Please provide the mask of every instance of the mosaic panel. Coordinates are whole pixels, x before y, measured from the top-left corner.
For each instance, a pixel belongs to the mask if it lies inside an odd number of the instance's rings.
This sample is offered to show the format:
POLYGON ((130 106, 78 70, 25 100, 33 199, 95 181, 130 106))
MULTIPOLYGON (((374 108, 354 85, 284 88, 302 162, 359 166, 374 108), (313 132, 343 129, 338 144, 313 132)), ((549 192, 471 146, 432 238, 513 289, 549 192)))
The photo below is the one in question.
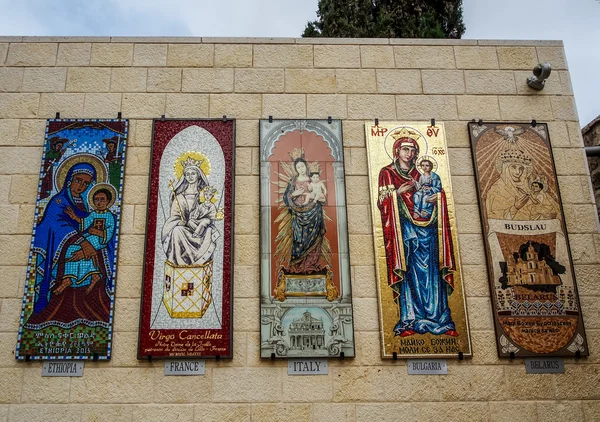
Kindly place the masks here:
POLYGON ((353 357, 355 353, 351 296, 348 236, 341 124, 340 120, 261 120, 260 129, 261 273, 261 358, 309 357, 353 357))
POLYGON ((499 357, 554 356, 588 356, 588 350, 568 241, 547 124, 499 123, 482 123, 469 124, 481 212, 499 357))
POLYGON ((128 120, 82 120, 56 119, 47 121, 34 222, 16 352, 16 359, 110 359, 111 349, 117 252, 128 120))
POLYGON ((433 126, 427 123, 378 122, 365 124, 367 142, 371 199, 371 211, 373 222, 381 337, 383 358, 414 357, 436 357, 461 358, 472 354, 459 249, 458 234, 449 168, 448 155, 443 122, 433 126))
POLYGON ((233 191, 235 120, 194 120, 158 119, 154 121, 147 227, 138 359, 186 357, 232 357, 233 191))

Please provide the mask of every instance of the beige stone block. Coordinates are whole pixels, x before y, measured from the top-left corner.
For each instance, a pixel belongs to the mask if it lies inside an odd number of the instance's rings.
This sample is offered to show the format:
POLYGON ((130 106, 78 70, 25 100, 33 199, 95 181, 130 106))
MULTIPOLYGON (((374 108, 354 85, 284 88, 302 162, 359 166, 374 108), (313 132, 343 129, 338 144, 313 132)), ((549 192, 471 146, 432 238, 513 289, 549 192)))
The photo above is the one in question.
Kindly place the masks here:
POLYGON ((458 114, 459 119, 466 120, 476 119, 477 120, 481 119, 486 120, 498 120, 500 117, 500 111, 498 101, 498 97, 494 96, 483 96, 466 95, 462 96, 457 96, 458 114))
POLYGON ((466 123, 461 121, 443 121, 444 127, 445 135, 447 146, 450 148, 470 148, 470 141, 468 133, 468 128, 466 123))
POLYGON ((559 176, 566 175, 578 175, 587 176, 587 163, 583 148, 554 148, 553 153, 555 163, 556 171, 559 176))
POLYGON ((182 404, 188 403, 209 402, 211 398, 211 378, 209 370, 205 376, 197 377, 193 376, 181 377, 164 376, 164 368, 162 366, 154 368, 155 374, 155 383, 153 401, 155 403, 162 403, 179 404, 178 407, 187 408, 189 407, 182 404), (195 394, 189 395, 190 390, 195 394))
MULTIPOLYGON (((37 115, 40 117, 51 118, 55 117, 56 112, 60 112, 62 118, 78 118, 83 117, 83 111, 85 95, 82 93, 49 93, 45 94, 42 94, 39 103, 39 112, 37 115)), ((36 94, 30 94, 36 96, 36 94)), ((29 116, 34 117, 35 115, 29 116)))
POLYGON ((452 148, 448 150, 449 153, 450 171, 451 174, 459 176, 464 175, 473 175, 474 173, 472 162, 472 154, 470 148, 452 148))
POLYGON ((333 376, 331 373, 326 376, 283 376, 283 396, 287 401, 298 402, 331 402, 332 398, 332 392, 333 376))
MULTIPOLYGON (((259 192, 259 178, 254 176, 236 176, 235 179, 235 205, 237 206, 243 204, 256 204, 255 197, 256 199, 256 193, 259 192)), ((250 265, 254 265, 257 261, 256 261, 250 265)))
MULTIPOLYGON (((23 368, 0 368, 0 375, 3 381, 3 387, 0 391, 0 403, 18 403, 21 398, 21 393, 23 377, 24 372, 23 368)), ((2 307, 4 308, 8 301, 3 301, 2 307)), ((1 311, 0 314, 4 314, 1 311)))
POLYGON ((553 382, 558 380, 558 378, 564 378, 564 376, 554 378, 543 374, 526 374, 525 369, 525 365, 521 364, 517 365, 505 365, 504 367, 507 387, 509 392, 509 398, 519 400, 525 397, 529 400, 546 399, 554 399, 555 397, 553 382))
MULTIPOLYGON (((600 400, 600 391, 597 386, 600 385, 600 366, 596 365, 566 365, 564 376, 555 378, 556 394, 556 398, 560 399, 579 400, 600 400)), ((583 312, 585 316, 585 308, 583 312)), ((598 321, 598 316, 595 320, 598 321)))
POLYGON ((396 96, 397 114, 401 120, 428 120, 432 118, 439 120, 457 120, 458 117, 457 112, 456 98, 454 96, 440 95, 430 95, 426 96, 420 95, 400 95, 396 96))
POLYGON ((214 55, 215 67, 232 67, 237 68, 252 67, 252 62, 253 56, 252 49, 252 45, 219 44, 214 46, 214 55))
MULTIPOLYGON (((369 182, 367 176, 346 176, 346 192, 365 192, 365 195, 369 190, 369 182)), ((358 204, 364 204, 364 197, 357 195, 348 195, 346 199, 347 205, 358 204)), ((352 265, 361 265, 353 261, 352 261, 352 265)), ((373 265, 373 262, 371 262, 365 265, 373 265)))
POLYGON ((35 206, 31 205, 20 205, 18 213, 18 222, 16 228, 14 229, 16 234, 30 234, 32 229, 33 225, 35 210, 35 206))
POLYGON ((69 393, 70 379, 67 377, 39 377, 40 367, 32 367, 26 368, 24 372, 22 388, 23 388, 21 399, 22 403, 68 403, 69 399, 69 393))
POLYGON ((568 134, 569 134, 570 145, 576 147, 584 147, 580 126, 578 122, 566 122, 568 134))
POLYGON ((432 422, 442 420, 450 422, 461 422, 467 420, 471 422, 478 421, 490 421, 490 414, 488 404, 484 402, 469 402, 447 403, 435 403, 430 402, 418 404, 418 420, 424 422, 432 422))
POLYGON ((116 405, 87 405, 82 407, 81 412, 81 422, 130 422, 133 414, 133 405, 122 405, 118 404, 116 405))
POLYGON ((311 416, 311 406, 307 404, 256 404, 252 406, 252 419, 268 422, 281 421, 281 416, 285 414, 285 420, 291 422, 300 422, 309 420, 311 416))
POLYGON ((35 204, 37 196, 37 191, 39 183, 39 175, 16 175, 11 177, 10 186, 10 191, 8 197, 9 203, 16 204, 35 204))
MULTIPOLYGON (((375 271, 375 267, 371 266, 353 266, 352 289, 354 298, 365 297, 375 298, 377 294, 376 290, 376 286, 378 282, 375 271)), ((367 248, 372 246, 364 244, 364 247, 367 248)))
POLYGON ((353 265, 364 266, 370 265, 374 265, 374 252, 372 248, 368 247, 365 248, 364 245, 370 245, 372 241, 372 236, 368 235, 351 235, 349 240, 350 248, 350 260, 353 265))
POLYGON ((525 421, 537 421, 538 419, 536 402, 522 401, 514 402, 490 402, 490 406, 491 420, 499 422, 511 422, 516 420, 525 421))
MULTIPOLYGON (((574 422, 582 422, 585 420, 582 405, 582 403, 578 401, 559 401, 555 402, 545 401, 543 402, 537 402, 537 413, 539 421, 548 422, 559 422, 567 420, 574 422)), ((595 419, 586 419, 590 421, 595 419)))
POLYGON ((158 94, 124 93, 122 100, 122 110, 124 118, 158 118, 165 112, 166 94, 158 94))
POLYGON ((570 73, 567 71, 559 71, 558 74, 560 78, 561 89, 562 87, 561 93, 565 95, 573 95, 574 93, 571 80, 570 73))
POLYGON ((416 94, 422 92, 421 77, 420 71, 416 70, 376 70, 377 84, 377 92, 381 93, 402 94, 416 94))
POLYGON ((23 283, 21 279, 25 280, 26 272, 26 268, 22 266, 0 266, 0 297, 5 298, 17 298, 21 296, 23 292, 21 288, 23 283))
POLYGON ((58 47, 58 52, 56 64, 58 66, 89 66, 91 55, 91 43, 60 43, 58 47))
POLYGON ((465 84, 463 70, 421 70, 423 87, 423 93, 428 94, 461 94, 465 92, 465 84))
POLYGON ((85 93, 84 111, 84 115, 91 116, 98 118, 115 118, 121 109, 121 93, 102 93, 98 94, 94 93, 85 93))
POLYGON ((483 241, 481 235, 471 234, 465 234, 459 236, 460 247, 461 251, 462 259, 463 264, 468 265, 478 265, 485 264, 484 246, 483 241))
POLYGON ((58 46, 56 43, 11 43, 9 48, 5 66, 54 66, 56 61, 58 46))
MULTIPOLYGON (((137 421, 142 422, 152 420, 174 420, 180 422, 190 422, 194 421, 194 405, 154 405, 138 406, 134 407, 132 421, 137 421)), ((180 381, 183 378, 204 378, 202 377, 170 377, 180 381)), ((199 390, 193 390, 194 394, 190 396, 195 397, 199 390)), ((189 390, 185 396, 190 397, 189 392, 189 390)))
POLYGON ((108 92, 109 90, 111 78, 111 70, 107 68, 100 68, 74 67, 69 69, 66 81, 66 91, 71 92, 108 92))
POLYGON ((45 133, 46 120, 30 119, 24 119, 20 121, 20 127, 17 120, 0 120, 0 144, 4 141, 10 141, 15 142, 21 146, 38 146, 42 144, 45 133), (14 135, 17 135, 13 132, 14 126, 18 127, 18 137, 14 135), (3 134, 3 124, 5 124, 6 138, 3 134))
MULTIPOLYGON (((2 300, 2 305, 0 309, 0 331, 5 332, 10 331, 15 332, 18 330, 22 304, 22 299, 10 299, 6 298, 2 300)), ((20 242, 5 239, 7 236, 0 236, 0 241, 4 242, 8 244, 6 247, 4 245, 0 246, 4 262, 9 265, 23 265, 27 261, 25 256, 22 253, 23 248, 20 242), (14 248, 8 248, 14 244, 14 248), (11 256, 8 258, 9 252, 11 256)), ((30 239, 30 236, 25 236, 9 235, 8 237, 20 237, 18 238, 26 237, 30 239)), ((2 392, 0 392, 0 403, 5 402, 2 398, 2 392)), ((3 394, 11 394, 9 391, 3 394)), ((2 377, 2 379, 7 379, 6 377, 2 377)))
POLYGON ((254 54, 253 61, 254 67, 263 68, 313 68, 313 45, 282 45, 258 44, 254 46, 254 54))
POLYGON ((133 44, 123 43, 95 43, 92 45, 91 66, 111 66, 115 67, 126 66, 131 66, 133 62, 133 44))
MULTIPOLYGON (((257 325, 256 316, 260 313, 258 301, 254 298, 236 298, 234 305, 234 326, 236 327, 236 331, 240 332, 249 331, 254 331, 258 328, 257 325)), ((256 254, 256 262, 259 262, 258 254, 256 254)))
MULTIPOLYGON (((121 211, 119 229, 119 234, 135 234, 133 227, 133 222, 135 207, 134 205, 121 205, 121 211)), ((128 147, 127 151, 128 155, 132 147, 128 147)))
POLYGON ((552 113, 552 109, 550 105, 550 98, 543 96, 521 96, 517 97, 509 96, 500 96, 499 101, 501 119, 510 120, 530 120, 534 119, 539 120, 549 120, 553 118, 552 113))
POLYGON ((473 355, 471 361, 474 365, 482 365, 503 364, 507 361, 498 359, 498 353, 496 337, 494 331, 475 331, 471 330, 471 338, 473 351, 473 355))
POLYGON ((335 71, 336 77, 336 91, 340 93, 375 93, 377 90, 376 75, 374 69, 339 69, 335 71))
POLYGON ((574 121, 578 120, 577 108, 575 104, 574 97, 570 96, 554 96, 550 98, 552 107, 552 111, 555 119, 560 120, 569 120, 574 121))
POLYGON ((181 94, 167 94, 166 107, 165 115, 168 117, 176 118, 194 118, 206 116, 208 115, 209 105, 209 95, 205 94, 181 94))
POLYGON ((505 47, 497 47, 497 51, 500 69, 525 69, 530 70, 538 64, 538 60, 535 47, 524 47, 509 46, 505 47))
POLYGON ((358 419, 355 418, 355 408, 353 404, 323 403, 313 403, 313 420, 323 422, 353 422, 358 419))
MULTIPOLYGON (((14 356, 15 352, 16 339, 17 333, 15 332, 8 332, 4 333, 0 333, 0 364, 3 369, 15 368, 16 369, 23 369, 22 361, 17 361, 14 356)), ((0 419, 3 413, 0 410, 0 419)), ((25 272, 21 273, 22 278, 25 272)), ((21 290, 20 295, 22 296, 23 292, 21 290)), ((19 386, 21 385, 21 381, 19 381, 19 386)), ((19 395, 20 398, 20 392, 19 395)))
POLYGON ((307 94, 307 118, 322 118, 325 116, 330 116, 335 119, 345 119, 347 116, 347 99, 346 95, 334 94, 307 94))
MULTIPOLYGON (((485 297, 467 297, 467 305, 471 330, 493 330, 493 324, 492 309, 490 299, 485 297)), ((463 252, 463 258, 464 256, 464 249, 463 252)))
POLYGON ((39 163, 41 160, 41 147, 2 147, 0 150, 0 172, 3 174, 32 174, 39 173, 39 163))
POLYGON ((259 126, 255 120, 236 120, 236 147, 245 146, 258 146, 259 140, 259 131, 258 126, 259 126))
POLYGON ((591 329, 596 329, 600 328, 600 302, 597 297, 581 296, 580 299, 580 304, 582 312, 584 319, 584 324, 586 328, 591 329))
MULTIPOLYGON (((20 122, 18 119, 0 119, 0 145, 5 146, 10 146, 18 144, 18 138, 20 122)), ((29 122, 29 120, 25 120, 22 122, 29 122)), ((30 121, 34 122, 37 120, 32 120, 30 121)))
POLYGON ((130 122, 130 127, 135 122, 135 127, 130 135, 131 140, 130 145, 143 146, 150 146, 152 138, 152 120, 135 120, 130 122))
POLYGON ((514 94, 517 92, 515 82, 514 72, 510 71, 492 70, 467 70, 465 72, 466 94, 514 94))
POLYGON ((7 58, 8 47, 8 43, 0 43, 0 62, 3 66, 5 64, 6 56, 7 58))
POLYGON ((150 68, 148 70, 147 83, 146 88, 148 92, 179 92, 182 88, 182 69, 176 69, 164 68, 156 69, 150 68))
POLYGON ((135 44, 133 56, 133 66, 154 67, 163 66, 167 65, 167 44, 135 44))
POLYGON ((504 368, 501 366, 465 365, 451 365, 447 379, 453 387, 442 389, 442 397, 444 401, 463 401, 506 400, 508 397, 508 388, 504 374, 504 368))
POLYGON ((371 120, 376 118, 383 119, 396 119, 396 103, 393 95, 360 95, 354 94, 352 95, 348 95, 348 117, 351 119, 367 119, 371 120))
POLYGON ((372 226, 369 221, 367 221, 370 214, 370 209, 369 205, 353 205, 347 206, 348 226, 348 232, 351 234, 372 234, 372 226))
MULTIPOLYGON (((551 122, 547 122, 548 128, 549 137, 551 141, 552 147, 567 147, 571 146, 569 137, 568 124, 575 122, 549 121, 551 122)), ((578 122, 576 125, 579 135, 581 132, 578 122)), ((572 145, 575 146, 581 146, 579 145, 572 145)))
POLYGON ((149 173, 150 157, 150 148, 146 147, 129 147, 127 150, 127 158, 126 163, 125 174, 130 175, 146 175, 149 173))
POLYGON ((306 118, 306 95, 302 94, 263 94, 263 106, 262 115, 263 117, 274 116, 274 118, 306 118))
POLYGON ((0 118, 32 118, 37 116, 40 99, 40 95, 31 93, 29 94, 5 93, 0 93, 0 118))
MULTIPOLYGON (((4 175, 0 175, 0 200, 4 203, 9 203, 9 199, 11 191, 10 186, 11 188, 11 176, 4 175)), ((30 176, 15 176, 21 178, 27 178, 30 176)), ((18 199, 22 198, 21 195, 16 195, 18 199)), ((34 191, 37 193, 37 183, 34 191)), ((39 176, 38 181, 39 183, 39 176)), ((16 188, 15 191, 16 193, 16 188)))
POLYGON ((80 421, 81 413, 81 408, 71 405, 63 405, 43 404, 39 405, 25 404, 11 404, 8 417, 10 421, 35 422, 43 422, 52 421, 63 422, 80 421))
MULTIPOLYGON (((259 256, 258 235, 239 235, 234 238, 235 246, 235 261, 236 265, 254 265, 259 262, 259 256)), ((236 207, 238 203, 236 200, 236 207)))
POLYGON ((281 386, 281 369, 276 367, 263 367, 259 368, 213 368, 213 377, 212 390, 214 402, 234 402, 241 403, 248 402, 252 403, 259 402, 280 402, 282 397, 281 386))
POLYGON ((540 63, 549 62, 552 66, 552 70, 559 70, 568 69, 567 61, 565 56, 565 52, 563 47, 555 47, 539 46, 536 47, 538 60, 540 63))
POLYGON ((417 421, 418 419, 415 414, 415 411, 410 403, 388 403, 384 404, 356 404, 356 420, 369 420, 385 422, 410 421, 417 421))
POLYGON ((592 421, 600 419, 600 401, 587 401, 582 404, 586 422, 587 421, 592 421))
POLYGON ((360 68, 361 63, 359 45, 314 45, 314 64, 316 68, 360 68))
MULTIPOLYGON (((235 298, 255 298, 259 296, 259 266, 240 266, 238 265, 234 267, 234 294, 235 298)), ((245 206, 236 206, 236 216, 239 208, 245 206)))
POLYGON ((387 387, 384 383, 385 378, 384 373, 381 368, 373 367, 333 367, 329 369, 333 376, 333 400, 336 402, 376 402, 385 401, 384 394, 387 387))
POLYGON ((234 73, 233 69, 183 69, 182 92, 229 92, 233 91, 234 83, 234 73))
POLYGON ((376 298, 363 298, 355 297, 353 301, 354 327, 356 331, 378 331, 379 329, 378 306, 376 298))
POLYGON ((460 233, 467 233, 476 234, 481 233, 481 225, 479 207, 476 205, 458 205, 456 208, 456 214, 457 226, 460 233))
POLYGON ((143 68, 113 68, 112 70, 110 82, 110 90, 113 92, 146 92, 147 73, 147 69, 143 68))
POLYGON ((292 93, 332 93, 336 91, 336 79, 334 70, 318 69, 285 69, 285 91, 292 93))
POLYGON ((599 256, 594 244, 594 237, 590 234, 571 234, 569 237, 570 246, 571 250, 571 254, 574 264, 595 264, 599 262, 599 256))
POLYGON ((139 298, 140 296, 143 269, 141 265, 121 265, 117 267, 116 284, 116 297, 133 298, 139 298))
POLYGON ((148 403, 152 401, 152 397, 148 392, 153 390, 154 372, 154 368, 85 368, 85 377, 75 378, 71 378, 70 403, 148 403))
POLYGON ((120 237, 120 252, 118 258, 119 265, 138 265, 143 262, 144 244, 144 237, 140 235, 125 235, 120 237))
POLYGON ((462 278, 465 288, 467 296, 489 297, 490 292, 489 288, 487 268, 483 265, 462 265, 462 278))
POLYGON ((456 67, 460 69, 497 69, 499 66, 498 59, 495 47, 469 46, 454 46, 454 52, 456 60, 456 67))
POLYGON ((216 421, 229 422, 237 422, 250 421, 250 409, 248 405, 230 404, 222 405, 224 404, 204 404, 200 405, 197 405, 195 409, 195 422, 212 422, 216 421))
POLYGON ((20 92, 23 80, 24 68, 6 68, 2 67, 4 68, 0 68, 0 92, 20 92))
POLYGON ((18 227, 19 209, 19 205, 0 205, 0 234, 13 234, 17 233, 18 227))
POLYGON ((434 69, 454 69, 456 66, 453 47, 449 46, 418 46, 394 46, 395 63, 397 68, 434 69))
POLYGON ((394 57, 394 51, 392 46, 384 46, 362 45, 360 46, 361 64, 361 68, 395 68, 394 57))
MULTIPOLYGON (((345 148, 344 153, 345 169, 345 173, 351 175, 368 175, 366 148, 345 148)), ((368 192, 364 192, 365 201, 368 197, 368 192)))
MULTIPOLYGON (((134 332, 138 330, 139 326, 139 320, 140 302, 138 298, 130 299, 121 298, 117 301, 115 301, 114 322, 114 330, 120 332, 134 332)), ((121 246, 121 255, 123 255, 126 245, 131 245, 131 242, 124 241, 132 236, 123 235, 120 239, 124 242, 121 246)), ((140 253, 138 257, 138 263, 142 261, 143 254, 140 253)), ((119 257, 121 261, 126 261, 124 257, 122 260, 120 255, 119 257)), ((123 263, 128 264, 132 263, 128 261, 123 263)))
MULTIPOLYGON (((235 175, 252 175, 252 148, 237 148, 235 152, 236 156, 235 165, 235 175)), ((252 216, 247 214, 246 217, 250 218, 252 216)), ((236 231, 240 229, 239 227, 236 227, 236 231)))
POLYGON ((558 95, 567 94, 571 95, 573 93, 563 92, 563 86, 561 82, 559 72, 555 72, 552 76, 545 81, 544 90, 536 90, 527 86, 527 79, 533 75, 531 69, 528 71, 514 71, 514 75, 518 94, 523 95, 541 96, 544 95, 558 95))
POLYGON ((215 48, 215 46, 210 44, 169 44, 168 48, 167 65, 177 67, 212 67, 215 48))
POLYGON ((588 295, 592 296, 600 296, 600 285, 597 281, 598 274, 600 274, 600 265, 576 265, 574 266, 577 283, 577 287, 580 295, 584 296, 588 295))
MULTIPOLYGON (((343 130, 343 143, 345 147, 365 147, 365 126, 364 122, 360 121, 356 121, 342 120, 343 130)), ((310 107, 311 101, 309 95, 309 115, 310 113, 310 107)))
POLYGON ((272 92, 284 92, 284 73, 283 69, 235 69, 235 83, 234 88, 235 92, 251 92, 255 93, 272 92))
POLYGON ((564 204, 564 211, 567 224, 567 229, 569 233, 597 233, 599 229, 595 204, 564 204))

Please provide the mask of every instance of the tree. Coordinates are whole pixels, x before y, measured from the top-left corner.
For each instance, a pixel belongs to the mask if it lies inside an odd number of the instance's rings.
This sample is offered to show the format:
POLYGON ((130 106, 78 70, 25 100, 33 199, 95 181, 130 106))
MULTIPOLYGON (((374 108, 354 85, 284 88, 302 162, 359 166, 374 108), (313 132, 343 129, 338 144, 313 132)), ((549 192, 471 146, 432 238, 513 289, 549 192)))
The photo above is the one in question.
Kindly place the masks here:
POLYGON ((465 30, 462 15, 462 0, 319 0, 317 14, 318 20, 308 22, 302 37, 360 37, 367 38, 371 37, 394 38, 461 38, 465 30))

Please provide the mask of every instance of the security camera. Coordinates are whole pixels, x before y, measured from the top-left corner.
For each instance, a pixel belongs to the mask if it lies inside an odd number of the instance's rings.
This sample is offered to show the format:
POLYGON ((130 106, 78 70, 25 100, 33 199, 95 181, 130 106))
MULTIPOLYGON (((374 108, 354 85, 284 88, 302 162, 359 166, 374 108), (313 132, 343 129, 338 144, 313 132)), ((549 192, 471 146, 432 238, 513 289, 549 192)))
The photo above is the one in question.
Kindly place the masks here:
POLYGON ((550 63, 546 62, 539 64, 533 68, 533 76, 527 78, 527 85, 531 88, 537 90, 542 90, 545 85, 545 80, 550 76, 552 68, 550 63))

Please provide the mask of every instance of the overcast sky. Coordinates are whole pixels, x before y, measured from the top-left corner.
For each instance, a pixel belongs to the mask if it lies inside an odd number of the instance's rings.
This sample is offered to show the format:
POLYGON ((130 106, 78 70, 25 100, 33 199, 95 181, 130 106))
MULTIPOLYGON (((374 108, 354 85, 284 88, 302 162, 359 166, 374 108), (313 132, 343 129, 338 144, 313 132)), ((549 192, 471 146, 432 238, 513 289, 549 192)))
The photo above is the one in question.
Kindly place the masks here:
MULTIPOLYGON (((0 35, 45 35, 216 36, 247 37, 300 37, 306 22, 316 18, 317 0, 82 0, 0 0, 0 35)), ((600 86, 598 75, 600 67, 600 0, 464 0, 464 18, 467 30, 463 37, 469 39, 542 39, 563 40, 573 84, 581 126, 585 125, 600 114, 600 86)))

